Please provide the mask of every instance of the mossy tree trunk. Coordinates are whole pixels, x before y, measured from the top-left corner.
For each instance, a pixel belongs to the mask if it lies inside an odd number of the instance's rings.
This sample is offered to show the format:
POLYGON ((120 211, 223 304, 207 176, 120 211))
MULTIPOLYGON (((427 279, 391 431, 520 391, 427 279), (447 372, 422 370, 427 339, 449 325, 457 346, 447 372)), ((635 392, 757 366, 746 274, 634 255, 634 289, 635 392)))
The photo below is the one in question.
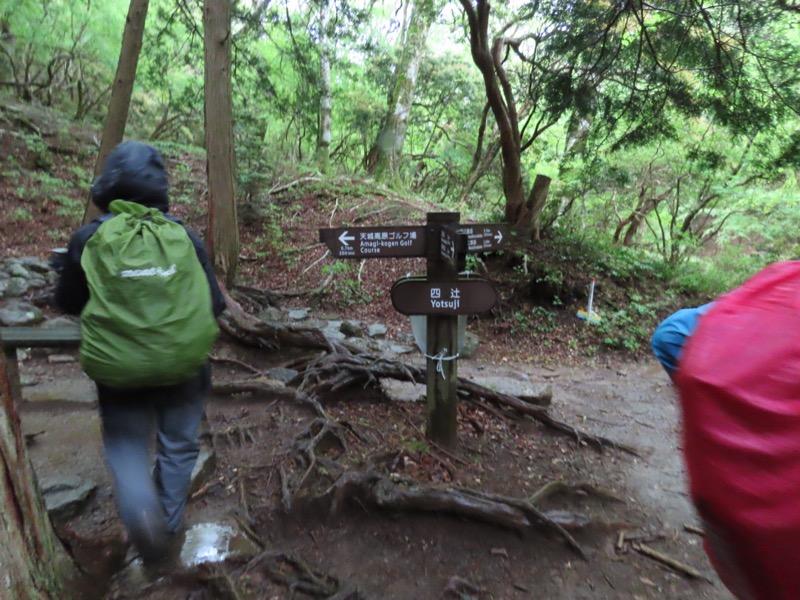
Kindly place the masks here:
POLYGON ((233 285, 237 269, 240 243, 235 196, 231 75, 231 0, 204 0, 205 103, 205 138, 207 157, 208 197, 208 233, 206 241, 216 272, 228 285, 233 285))
POLYGON ((69 583, 77 583, 79 576, 77 568, 57 538, 49 520, 27 452, 11 390, 8 368, 14 368, 5 358, 0 368, 0 380, 2 395, 0 403, 0 598, 19 600, 52 600, 74 597, 69 583))
POLYGON ((331 56, 332 52, 331 36, 329 30, 331 18, 331 5, 330 0, 323 0, 320 7, 319 22, 320 80, 319 126, 317 142, 317 160, 323 174, 329 170, 332 118, 331 56))
POLYGON ((419 0, 415 4, 402 47, 401 54, 396 67, 393 87, 389 99, 388 111, 384 119, 376 140, 366 159, 366 167, 370 173, 383 178, 396 176, 399 168, 409 118, 415 94, 418 74, 426 46, 428 33, 438 11, 438 0, 419 0))

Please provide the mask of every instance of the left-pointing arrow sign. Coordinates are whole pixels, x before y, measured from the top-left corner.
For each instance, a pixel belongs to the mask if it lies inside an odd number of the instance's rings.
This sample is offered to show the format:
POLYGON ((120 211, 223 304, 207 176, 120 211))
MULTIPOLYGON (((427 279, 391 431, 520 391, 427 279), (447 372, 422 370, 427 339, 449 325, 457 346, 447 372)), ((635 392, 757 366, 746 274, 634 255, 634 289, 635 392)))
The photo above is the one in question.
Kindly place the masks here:
POLYGON ((337 258, 372 258, 416 256, 420 257, 426 255, 426 226, 403 226, 393 227, 363 227, 331 228, 319 230, 320 242, 325 243, 333 256, 337 258))

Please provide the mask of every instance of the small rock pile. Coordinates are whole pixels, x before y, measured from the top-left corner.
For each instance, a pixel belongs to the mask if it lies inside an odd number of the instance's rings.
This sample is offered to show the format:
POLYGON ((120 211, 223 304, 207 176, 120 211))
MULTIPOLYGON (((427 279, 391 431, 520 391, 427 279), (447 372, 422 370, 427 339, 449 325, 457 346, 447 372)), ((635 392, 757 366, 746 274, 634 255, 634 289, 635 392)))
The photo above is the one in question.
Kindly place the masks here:
POLYGON ((56 279, 56 275, 46 262, 31 256, 5 258, 0 261, 0 326, 20 326, 33 325, 45 321, 45 315, 31 300, 32 296, 45 295, 48 289, 52 287, 56 279))

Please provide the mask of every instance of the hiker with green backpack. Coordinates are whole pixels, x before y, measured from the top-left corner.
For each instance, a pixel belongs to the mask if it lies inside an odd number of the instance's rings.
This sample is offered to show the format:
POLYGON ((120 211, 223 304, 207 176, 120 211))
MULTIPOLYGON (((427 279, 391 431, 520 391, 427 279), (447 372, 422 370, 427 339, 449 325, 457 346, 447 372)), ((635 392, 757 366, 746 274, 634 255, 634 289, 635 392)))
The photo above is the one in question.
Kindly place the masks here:
POLYGON ((73 233, 56 288, 55 302, 64 312, 81 316, 80 362, 88 376, 96 381, 106 462, 112 477, 120 516, 145 565, 162 563, 173 551, 183 529, 183 517, 193 470, 199 451, 199 431, 210 381, 208 357, 218 332, 216 320, 226 306, 200 237, 168 213, 169 205, 167 173, 158 150, 141 142, 125 141, 112 150, 91 189, 92 200, 105 214, 73 233), (155 461, 150 453, 155 434, 155 461))

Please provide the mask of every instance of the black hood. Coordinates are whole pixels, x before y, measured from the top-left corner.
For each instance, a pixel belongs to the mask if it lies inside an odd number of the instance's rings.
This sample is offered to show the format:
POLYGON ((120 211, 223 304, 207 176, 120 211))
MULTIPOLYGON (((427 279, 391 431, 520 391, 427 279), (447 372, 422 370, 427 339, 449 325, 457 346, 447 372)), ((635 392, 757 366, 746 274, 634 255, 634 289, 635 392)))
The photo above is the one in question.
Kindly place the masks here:
POLYGON ((109 203, 117 199, 130 201, 149 207, 156 208, 166 213, 169 209, 168 182, 163 160, 158 151, 150 145, 135 141, 125 141, 115 147, 106 158, 102 174, 96 178, 91 188, 91 196, 94 203, 104 212, 108 212, 109 203))

